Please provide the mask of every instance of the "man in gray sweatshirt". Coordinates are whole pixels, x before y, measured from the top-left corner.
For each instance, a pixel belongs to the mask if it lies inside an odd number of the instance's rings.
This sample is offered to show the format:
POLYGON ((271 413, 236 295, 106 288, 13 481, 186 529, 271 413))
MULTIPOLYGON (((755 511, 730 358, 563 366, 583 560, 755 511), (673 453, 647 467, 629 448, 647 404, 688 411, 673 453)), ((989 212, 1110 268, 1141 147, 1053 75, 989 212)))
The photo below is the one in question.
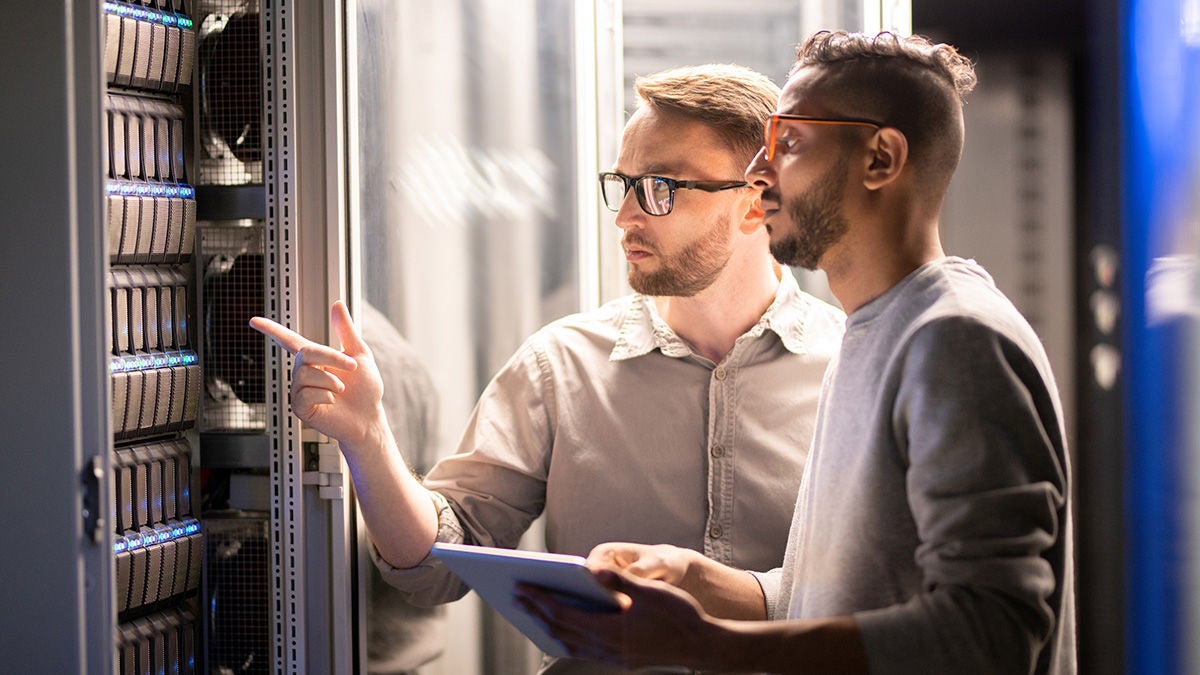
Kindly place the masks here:
POLYGON ((977 263, 944 255, 938 233, 940 207, 963 146, 962 98, 975 84, 973 68, 954 48, 918 38, 821 32, 804 45, 746 178, 761 189, 772 253, 783 263, 822 268, 849 317, 841 350, 826 373, 810 457, 799 492, 783 567, 768 573, 744 573, 675 547, 612 544, 596 547, 589 559, 602 582, 620 594, 625 610, 614 614, 588 614, 529 586, 518 591, 521 599, 576 656, 635 666, 668 663, 709 670, 814 673, 1075 673, 1075 645, 1070 472, 1060 402, 1046 355, 1032 329, 977 263))

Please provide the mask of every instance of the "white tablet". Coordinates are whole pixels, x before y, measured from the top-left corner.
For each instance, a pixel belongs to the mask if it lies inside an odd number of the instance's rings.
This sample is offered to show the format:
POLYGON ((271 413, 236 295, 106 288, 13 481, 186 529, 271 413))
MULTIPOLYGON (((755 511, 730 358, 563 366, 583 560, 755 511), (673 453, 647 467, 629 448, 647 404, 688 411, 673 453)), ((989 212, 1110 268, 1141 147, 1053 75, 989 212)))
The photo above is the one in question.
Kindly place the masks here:
POLYGON ((521 581, 550 589, 567 601, 594 611, 619 611, 620 607, 613 595, 599 583, 586 567, 584 558, 577 556, 466 545, 435 543, 431 552, 537 646, 551 656, 567 656, 562 646, 541 628, 540 624, 514 602, 514 586, 521 581))

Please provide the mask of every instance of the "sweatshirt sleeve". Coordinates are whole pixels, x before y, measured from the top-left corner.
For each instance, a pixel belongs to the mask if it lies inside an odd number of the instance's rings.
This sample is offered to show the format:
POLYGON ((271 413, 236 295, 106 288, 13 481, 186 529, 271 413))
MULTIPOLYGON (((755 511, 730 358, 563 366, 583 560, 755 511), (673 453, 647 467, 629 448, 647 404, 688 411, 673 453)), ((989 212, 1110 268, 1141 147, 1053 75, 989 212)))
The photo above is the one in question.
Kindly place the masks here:
POLYGON ((893 429, 906 466, 906 491, 920 542, 915 554, 923 579, 923 591, 902 604, 856 614, 872 673, 1028 673, 1037 670, 1044 644, 1053 639, 1067 573, 1068 469, 1058 406, 1051 377, 1019 342, 975 319, 956 317, 927 323, 912 336, 909 347, 901 352, 903 375, 893 410, 893 429))

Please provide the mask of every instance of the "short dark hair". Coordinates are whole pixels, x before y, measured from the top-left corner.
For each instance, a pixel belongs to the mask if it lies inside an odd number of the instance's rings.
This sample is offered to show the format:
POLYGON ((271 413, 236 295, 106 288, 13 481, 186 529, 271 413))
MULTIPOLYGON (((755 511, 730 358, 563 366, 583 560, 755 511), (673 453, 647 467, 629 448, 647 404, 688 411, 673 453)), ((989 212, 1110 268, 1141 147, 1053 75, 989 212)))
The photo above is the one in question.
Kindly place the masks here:
POLYGON ((814 35, 798 48, 792 72, 808 67, 823 67, 830 76, 827 82, 836 99, 846 102, 853 109, 839 112, 873 119, 900 130, 908 140, 910 161, 919 173, 948 183, 959 161, 963 146, 962 107, 966 96, 976 85, 973 63, 948 44, 936 44, 922 36, 900 36, 887 32, 871 35, 841 31, 823 31, 814 35))
POLYGON ((780 88, 764 75, 746 67, 729 64, 708 64, 670 69, 636 79, 635 89, 642 105, 695 120, 711 127, 729 144, 741 166, 747 166, 762 147, 765 121, 776 109, 780 88))

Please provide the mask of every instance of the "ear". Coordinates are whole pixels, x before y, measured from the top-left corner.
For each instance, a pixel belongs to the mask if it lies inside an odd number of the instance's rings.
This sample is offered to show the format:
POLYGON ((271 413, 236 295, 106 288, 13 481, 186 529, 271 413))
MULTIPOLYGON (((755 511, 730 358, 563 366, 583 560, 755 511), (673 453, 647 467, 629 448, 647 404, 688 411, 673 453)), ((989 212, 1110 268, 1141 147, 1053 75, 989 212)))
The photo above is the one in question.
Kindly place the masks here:
POLYGON ((763 218, 765 214, 761 204, 761 192, 757 190, 753 190, 754 196, 740 222, 738 226, 741 232, 748 235, 763 227, 763 218))
POLYGON ((906 138, 902 132, 893 127, 883 127, 875 133, 869 144, 870 162, 864 177, 864 185, 870 190, 877 190, 896 180, 907 165, 908 147, 906 138))

